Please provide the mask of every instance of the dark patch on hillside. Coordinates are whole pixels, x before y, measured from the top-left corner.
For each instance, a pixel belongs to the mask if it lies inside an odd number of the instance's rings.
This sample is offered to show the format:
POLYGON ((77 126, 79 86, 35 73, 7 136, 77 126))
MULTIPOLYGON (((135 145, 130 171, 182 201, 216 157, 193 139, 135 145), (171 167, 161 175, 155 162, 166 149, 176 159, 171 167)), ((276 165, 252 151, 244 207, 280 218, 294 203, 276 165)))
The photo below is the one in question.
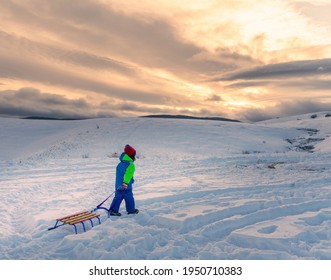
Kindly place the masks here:
POLYGON ((79 118, 54 118, 50 117, 34 116, 30 116, 28 117, 24 117, 20 119, 38 120, 63 120, 61 121, 66 120, 83 120, 79 118))
POLYGON ((183 115, 148 115, 146 116, 140 116, 143 118, 153 118, 172 119, 180 119, 199 120, 209 120, 218 121, 235 122, 242 122, 238 120, 228 119, 229 118, 216 117, 198 117, 183 115))

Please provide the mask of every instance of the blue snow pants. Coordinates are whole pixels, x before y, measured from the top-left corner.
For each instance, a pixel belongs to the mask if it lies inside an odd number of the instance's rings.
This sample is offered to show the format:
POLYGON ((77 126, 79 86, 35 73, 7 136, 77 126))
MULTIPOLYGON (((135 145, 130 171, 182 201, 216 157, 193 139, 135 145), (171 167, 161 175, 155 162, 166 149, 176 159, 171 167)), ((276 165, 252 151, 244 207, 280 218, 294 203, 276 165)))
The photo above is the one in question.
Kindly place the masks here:
POLYGON ((126 209, 127 212, 134 212, 135 210, 135 201, 133 195, 132 189, 131 188, 129 189, 117 189, 115 193, 115 196, 110 206, 110 210, 112 210, 118 212, 119 212, 120 206, 124 198, 125 201, 126 209))

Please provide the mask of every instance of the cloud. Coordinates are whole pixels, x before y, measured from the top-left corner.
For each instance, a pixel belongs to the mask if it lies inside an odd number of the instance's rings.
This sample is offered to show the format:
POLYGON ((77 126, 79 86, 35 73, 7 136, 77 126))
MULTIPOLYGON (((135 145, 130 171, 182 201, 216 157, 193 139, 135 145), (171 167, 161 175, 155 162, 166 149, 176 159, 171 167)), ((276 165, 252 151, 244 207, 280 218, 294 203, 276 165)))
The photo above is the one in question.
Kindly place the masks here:
MULTIPOLYGON (((3 102, 5 92, 12 97, 8 110, 15 108, 15 99, 29 87, 37 90, 34 94, 30 92, 32 99, 43 108, 55 108, 60 111, 60 102, 69 112, 57 112, 66 115, 74 114, 71 110, 75 104, 85 108, 89 116, 106 115, 108 111, 119 115, 130 114, 185 112, 195 114, 233 114, 229 117, 235 118, 240 109, 261 106, 265 106, 265 99, 271 104, 286 94, 299 96, 294 87, 301 87, 306 97, 321 89, 325 95, 329 86, 330 64, 328 45, 331 41, 327 30, 316 25, 315 17, 301 12, 307 5, 298 6, 290 0, 275 4, 272 0, 200 1, 174 1, 166 0, 154 1, 80 0, 65 1, 35 0, 31 1, 2 1, 0 8, 1 19, 0 32, 0 90, 3 102), (72 101, 81 100, 81 105, 72 101), (58 93, 49 96, 48 92, 58 93), (43 95, 49 99, 41 99, 43 95)), ((21 111, 33 109, 30 104, 24 103, 21 111)))
POLYGON ((199 75, 207 76, 228 64, 224 62, 195 56, 204 51, 195 45, 179 38, 171 24, 161 18, 151 18, 131 16, 117 10, 110 5, 105 5, 95 1, 73 1, 69 4, 65 1, 37 1, 30 2, 7 2, 1 7, 16 24, 8 26, 14 30, 0 30, 0 57, 1 63, 0 78, 9 79, 14 83, 19 80, 21 85, 27 84, 38 87, 43 92, 42 85, 58 88, 69 96, 71 90, 85 94, 96 95, 101 94, 109 98, 114 98, 118 101, 127 101, 154 105, 169 106, 179 103, 186 106, 194 106, 197 102, 181 93, 182 90, 193 92, 189 87, 191 82, 185 82, 191 79, 199 80, 199 75), (32 33, 22 32, 23 28, 32 29, 32 33))
POLYGON ((329 28, 331 30, 330 24, 331 24, 330 12, 331 8, 331 4, 329 0, 320 1, 314 0, 316 1, 296 1, 294 4, 297 9, 303 14, 307 16, 313 20, 320 23, 320 24, 324 25, 325 28, 329 28))
POLYGON ((44 57, 81 64, 90 67, 109 67, 126 71, 132 70, 129 65, 138 65, 142 67, 160 68, 172 72, 179 76, 185 77, 198 74, 207 75, 213 74, 220 69, 234 69, 233 61, 237 65, 251 59, 248 55, 243 55, 228 48, 219 48, 215 54, 210 53, 193 41, 182 39, 177 25, 168 18, 145 15, 141 15, 125 13, 115 7, 120 4, 109 5, 96 1, 71 1, 69 5, 66 1, 44 1, 38 0, 28 3, 6 3, 2 8, 6 13, 11 15, 20 28, 33 29, 33 34, 22 34, 16 30, 21 38, 34 38, 23 42, 28 51, 33 50, 44 57), (45 41, 44 34, 55 40, 49 40, 41 46, 37 46, 35 41, 45 41), (60 48, 57 41, 67 42, 60 48))
POLYGON ((9 90, 0 92, 0 115, 9 115, 18 117, 37 116, 56 118, 76 118, 111 117, 117 115, 113 112, 104 110, 105 111, 100 111, 97 107, 93 106, 84 100, 82 99, 78 99, 72 100, 60 95, 47 93, 43 93, 36 89, 32 88, 23 88, 16 91, 9 90))
POLYGON ((214 81, 223 81, 246 80, 257 80, 261 79, 284 78, 298 77, 313 76, 317 76, 322 75, 331 74, 331 59, 326 59, 312 60, 300 61, 296 61, 283 63, 271 64, 263 66, 256 67, 252 69, 248 70, 241 70, 234 73, 229 74, 219 78, 214 79, 214 81))
MULTIPOLYGON (((0 51, 0 55, 5 56, 11 56, 21 58, 22 65, 27 57, 32 57, 40 63, 49 63, 49 68, 52 65, 66 67, 70 66, 81 67, 94 71, 106 71, 123 74, 124 75, 129 75, 133 76, 137 74, 136 70, 133 66, 108 57, 99 56, 95 54, 70 48, 65 49, 59 46, 33 41, 29 39, 16 36, 0 30, 0 40, 1 44, 0 51)), ((6 67, 7 65, 3 64, 3 71, 11 66, 6 67)))
POLYGON ((74 46, 85 50, 89 49, 107 56, 112 53, 115 56, 121 55, 132 61, 145 65, 162 67, 171 66, 172 62, 177 61, 184 61, 189 58, 195 53, 200 50, 193 45, 181 42, 176 37, 170 25, 161 20, 146 21, 144 18, 134 17, 125 14, 114 10, 112 6, 103 4, 97 1, 71 1, 69 5, 67 1, 36 1, 32 2, 27 5, 24 3, 7 5, 7 12, 10 12, 21 25, 27 24, 35 28, 35 37, 38 38, 38 33, 45 31, 65 42, 71 42, 74 46), (40 10, 40 13, 35 14, 35 10, 40 10))
POLYGON ((0 58, 3 67, 0 68, 0 77, 12 79, 17 79, 53 85, 60 87, 70 88, 75 90, 88 91, 92 93, 100 93, 106 96, 124 100, 129 99, 133 101, 155 104, 161 104, 164 100, 163 96, 154 93, 141 90, 137 90, 123 87, 119 87, 108 82, 95 79, 95 77, 87 77, 66 69, 56 67, 52 67, 46 64, 38 63, 37 61, 25 60, 23 58, 3 56, 0 53, 0 58))
POLYGON ((42 92, 35 88, 22 88, 18 90, 10 90, 0 91, 0 116, 9 116, 22 117, 33 116, 54 118, 69 119, 94 118, 123 116, 121 115, 130 116, 149 114, 161 114, 172 113, 177 114, 183 112, 196 112, 202 114, 207 112, 200 110, 186 110, 170 106, 163 106, 161 107, 155 104, 140 103, 122 100, 112 101, 105 101, 97 103, 91 103, 85 98, 71 99, 59 94, 42 92))
POLYGON ((221 96, 215 94, 211 96, 206 99, 206 101, 208 101, 219 102, 223 100, 221 96))
MULTIPOLYGON (((319 78, 313 79, 308 77, 305 79, 303 79, 291 81, 283 81, 279 83, 279 87, 281 87, 285 89, 291 89, 291 88, 303 90, 307 92, 315 93, 315 95, 317 95, 316 91, 327 91, 329 92, 331 88, 331 79, 330 77, 324 78, 323 79, 319 78)), ((329 97, 331 97, 330 95, 329 93, 329 97)))
POLYGON ((232 83, 228 85, 224 86, 227 88, 243 88, 256 87, 260 87, 267 86, 273 83, 272 81, 265 80, 263 81, 250 81, 238 82, 232 83))

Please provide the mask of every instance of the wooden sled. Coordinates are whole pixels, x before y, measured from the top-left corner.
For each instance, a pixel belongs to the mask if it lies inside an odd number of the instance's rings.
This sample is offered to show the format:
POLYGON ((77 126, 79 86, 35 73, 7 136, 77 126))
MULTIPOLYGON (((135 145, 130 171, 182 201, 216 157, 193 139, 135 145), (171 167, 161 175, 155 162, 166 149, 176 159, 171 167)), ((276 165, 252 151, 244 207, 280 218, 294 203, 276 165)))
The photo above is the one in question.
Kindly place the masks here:
POLYGON ((67 216, 57 219, 55 225, 47 230, 52 230, 67 224, 70 225, 74 226, 75 232, 77 235, 77 224, 82 224, 84 232, 86 232, 86 228, 84 222, 89 221, 90 221, 92 227, 94 226, 93 221, 93 219, 97 219, 99 223, 100 224, 101 224, 100 217, 99 219, 100 214, 97 214, 90 211, 85 211, 77 213, 67 216))

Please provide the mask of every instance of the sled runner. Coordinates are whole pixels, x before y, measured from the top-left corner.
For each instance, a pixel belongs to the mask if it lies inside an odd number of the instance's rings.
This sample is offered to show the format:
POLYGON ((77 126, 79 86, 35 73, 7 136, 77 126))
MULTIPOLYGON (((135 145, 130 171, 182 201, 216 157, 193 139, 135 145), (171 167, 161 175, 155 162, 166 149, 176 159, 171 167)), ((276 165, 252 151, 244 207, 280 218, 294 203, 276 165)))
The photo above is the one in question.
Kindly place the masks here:
POLYGON ((84 211, 57 219, 55 225, 47 230, 52 230, 64 225, 68 224, 74 226, 75 232, 77 235, 77 224, 81 223, 83 227, 85 233, 86 229, 84 222, 89 221, 90 221, 92 227, 94 226, 93 221, 93 219, 97 219, 99 223, 100 224, 101 224, 100 217, 99 219, 100 214, 98 214, 88 211, 84 211), (61 223, 63 224, 58 224, 61 223))

